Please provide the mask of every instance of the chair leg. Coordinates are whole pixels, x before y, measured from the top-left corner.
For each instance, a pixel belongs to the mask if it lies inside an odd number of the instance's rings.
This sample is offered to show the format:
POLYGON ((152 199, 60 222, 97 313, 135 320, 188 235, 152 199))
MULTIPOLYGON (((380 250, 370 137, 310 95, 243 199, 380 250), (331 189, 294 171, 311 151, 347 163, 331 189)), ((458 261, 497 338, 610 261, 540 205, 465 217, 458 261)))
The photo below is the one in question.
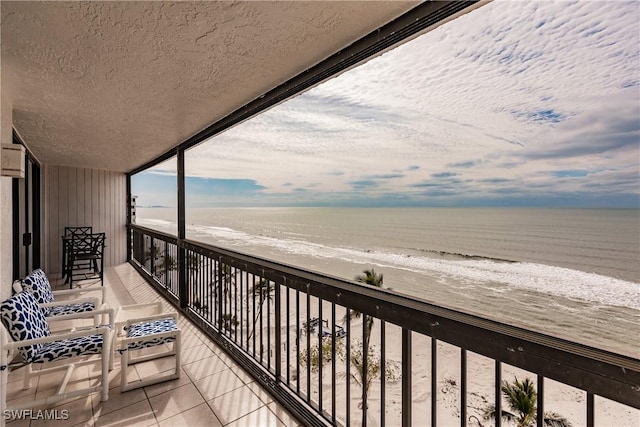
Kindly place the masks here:
POLYGON ((23 390, 26 390, 31 388, 32 382, 32 364, 30 363, 24 367, 23 390))
POLYGON ((4 357, 0 356, 0 427, 5 427, 5 418, 4 414, 7 407, 7 393, 8 377, 8 373, 9 369, 6 362, 7 362, 4 357))
POLYGON ((110 368, 112 365, 111 358, 111 350, 110 346, 112 341, 111 337, 107 337, 109 338, 104 340, 103 345, 107 347, 103 351, 101 363, 102 372, 101 385, 101 401, 108 401, 109 386, 109 382, 108 375, 111 369, 110 368))

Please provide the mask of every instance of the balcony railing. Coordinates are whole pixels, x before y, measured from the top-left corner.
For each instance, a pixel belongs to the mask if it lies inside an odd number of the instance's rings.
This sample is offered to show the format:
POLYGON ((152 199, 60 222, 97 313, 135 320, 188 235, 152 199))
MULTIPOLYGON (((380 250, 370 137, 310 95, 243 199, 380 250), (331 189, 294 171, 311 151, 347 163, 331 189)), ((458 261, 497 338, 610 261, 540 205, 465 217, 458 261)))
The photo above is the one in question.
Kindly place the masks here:
POLYGON ((501 389, 503 373, 514 368, 526 371, 535 377, 537 388, 537 424, 542 427, 545 408, 545 385, 551 380, 579 389, 585 395, 584 414, 587 426, 595 426, 596 395, 636 409, 640 409, 640 359, 592 347, 443 307, 387 290, 364 285, 188 240, 180 241, 173 236, 139 226, 131 226, 132 264, 172 302, 243 366, 286 407, 308 425, 365 425, 373 418, 378 425, 412 425, 412 416, 427 414, 432 426, 438 425, 439 401, 448 391, 442 384, 454 386, 461 426, 468 425, 471 418, 469 396, 479 394, 470 390, 470 379, 476 372, 467 366, 479 359, 489 366, 493 378, 486 404, 494 404, 498 414, 503 406, 501 389), (437 362, 453 356, 458 373, 444 379, 437 362), (416 393, 426 394, 425 386, 430 394, 429 403, 415 403, 416 393))

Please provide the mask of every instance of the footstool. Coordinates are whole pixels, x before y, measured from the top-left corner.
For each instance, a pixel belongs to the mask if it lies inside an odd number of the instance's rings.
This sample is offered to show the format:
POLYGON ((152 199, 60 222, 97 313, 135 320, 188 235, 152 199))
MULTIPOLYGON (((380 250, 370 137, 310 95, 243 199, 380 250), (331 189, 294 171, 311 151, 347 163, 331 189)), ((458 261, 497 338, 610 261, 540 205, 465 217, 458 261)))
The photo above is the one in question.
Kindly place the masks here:
POLYGON ((177 321, 177 313, 161 313, 140 318, 127 320, 124 324, 124 330, 125 336, 119 342, 118 349, 121 359, 121 393, 130 390, 166 381, 180 378, 180 365, 181 333, 177 321), (175 357, 175 369, 165 374, 158 374, 138 381, 128 382, 128 366, 138 363, 165 357, 175 357), (135 351, 154 347, 160 347, 159 351, 135 357, 131 353, 135 351), (171 343, 171 349, 166 349, 166 343, 171 343))

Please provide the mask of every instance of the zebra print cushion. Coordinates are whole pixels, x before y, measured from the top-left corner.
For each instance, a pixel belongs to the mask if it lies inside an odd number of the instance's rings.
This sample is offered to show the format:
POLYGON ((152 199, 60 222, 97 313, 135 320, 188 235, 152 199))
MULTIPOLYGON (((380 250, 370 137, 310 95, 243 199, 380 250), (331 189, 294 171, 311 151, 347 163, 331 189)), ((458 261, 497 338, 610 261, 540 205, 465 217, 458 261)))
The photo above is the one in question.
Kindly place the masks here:
POLYGON ((68 314, 88 312, 95 310, 95 304, 92 302, 84 302, 80 303, 49 307, 50 309, 47 315, 45 316, 49 317, 68 314))
POLYGON ((51 361, 61 359, 84 355, 98 354, 102 351, 103 341, 103 337, 100 333, 95 335, 77 337, 75 338, 50 342, 44 344, 37 355, 32 360, 33 363, 42 363, 51 361))
MULTIPOLYGON (((50 283, 45 273, 40 269, 36 269, 31 272, 22 282, 24 289, 32 293, 39 304, 49 303, 54 301, 54 297, 50 283)), ((49 315, 50 308, 42 308, 45 316, 49 315)))
POLYGON ((132 325, 127 329, 127 337, 138 337, 142 338, 147 337, 146 339, 129 343, 127 350, 136 350, 151 347, 165 343, 175 341, 175 335, 158 338, 148 337, 149 335, 163 332, 176 331, 178 328, 176 322, 172 317, 168 319, 162 319, 149 322, 145 322, 132 325))
MULTIPOLYGON (((50 335, 49 327, 43 314, 34 296, 29 292, 21 292, 0 303, 0 318, 14 341, 20 341, 45 337, 50 335)), ((43 346, 43 344, 37 344, 18 348, 25 362, 30 364, 43 346)))

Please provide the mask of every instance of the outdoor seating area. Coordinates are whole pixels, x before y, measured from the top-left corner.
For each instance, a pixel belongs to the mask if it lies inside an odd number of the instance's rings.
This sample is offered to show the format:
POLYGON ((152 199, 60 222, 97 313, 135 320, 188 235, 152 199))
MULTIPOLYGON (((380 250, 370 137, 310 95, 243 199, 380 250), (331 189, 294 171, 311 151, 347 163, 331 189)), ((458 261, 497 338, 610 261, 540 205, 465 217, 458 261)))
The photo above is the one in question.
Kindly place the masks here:
MULTIPOLYGON (((21 409, 31 410, 30 415, 44 411, 66 425, 158 425, 162 426, 195 425, 297 425, 297 421, 290 415, 239 366, 188 320, 178 313, 127 263, 106 270, 104 287, 97 284, 75 291, 104 294, 107 298, 93 297, 94 310, 46 318, 37 298, 50 293, 57 299, 79 297, 71 291, 57 289, 66 287, 65 277, 52 278, 48 293, 46 276, 41 270, 35 271, 23 287, 14 286, 16 294, 1 304, 3 325, 0 330, 4 350, 0 364, 2 368, 2 409, 17 415, 21 409), (15 335, 7 320, 24 317, 10 314, 21 312, 26 303, 29 308, 24 315, 41 327, 29 329, 30 335, 15 335), (30 367, 41 363, 52 368, 30 367), (96 316, 100 316, 100 323, 95 322, 96 316)), ((36 425, 37 421, 28 419, 2 419, 10 426, 36 425)))

